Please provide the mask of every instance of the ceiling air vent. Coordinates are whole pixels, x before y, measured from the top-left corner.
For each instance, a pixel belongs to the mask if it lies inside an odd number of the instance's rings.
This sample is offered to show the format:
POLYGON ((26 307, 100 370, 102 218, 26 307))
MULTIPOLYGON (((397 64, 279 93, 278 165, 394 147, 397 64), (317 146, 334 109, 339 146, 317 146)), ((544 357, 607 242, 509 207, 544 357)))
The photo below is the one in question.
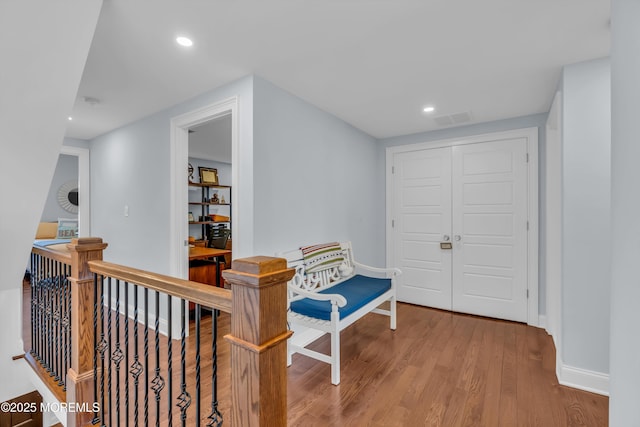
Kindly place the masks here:
POLYGON ((457 113, 435 117, 432 119, 440 126, 448 126, 466 123, 470 122, 472 120, 470 112, 461 112, 457 113))

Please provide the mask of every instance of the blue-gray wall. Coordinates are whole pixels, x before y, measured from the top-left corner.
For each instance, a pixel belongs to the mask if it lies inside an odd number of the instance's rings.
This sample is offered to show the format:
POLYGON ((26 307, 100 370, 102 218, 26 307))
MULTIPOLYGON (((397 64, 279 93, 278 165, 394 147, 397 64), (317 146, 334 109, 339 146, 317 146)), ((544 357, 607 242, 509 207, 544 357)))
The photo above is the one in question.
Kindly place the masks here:
POLYGON ((610 249, 610 154, 611 144, 610 73, 609 58, 568 65, 563 70, 562 89, 563 93, 562 178, 562 355, 564 365, 602 373, 609 373, 609 315, 610 249))
POLYGON ((636 0, 612 0, 612 41, 611 62, 612 84, 612 246, 611 317, 610 400, 610 427, 640 426, 640 344, 638 329, 640 322, 640 281, 638 272, 640 261, 640 199, 638 195, 640 147, 638 136, 638 119, 640 115, 640 27, 637 20, 640 15, 640 3, 636 0))
POLYGON ((169 169, 170 163, 170 120, 174 117, 235 96, 239 96, 239 149, 247 156, 239 166, 242 182, 241 203, 247 213, 243 217, 247 222, 246 227, 250 229, 253 198, 252 178, 253 120, 253 78, 249 76, 147 117, 97 138, 91 141, 91 168, 92 234, 102 237, 109 245, 105 253, 106 260, 164 274, 170 274, 170 221, 169 217, 170 189, 169 169), (129 217, 123 215, 125 205, 129 206, 129 217))
POLYGON ((297 248, 301 245, 338 240, 352 240, 357 260, 380 266, 384 265, 385 254, 384 235, 384 185, 376 186, 377 179, 381 172, 376 165, 377 148, 375 139, 332 115, 317 108, 264 80, 256 77, 254 81, 255 233, 256 253, 270 253, 297 248))

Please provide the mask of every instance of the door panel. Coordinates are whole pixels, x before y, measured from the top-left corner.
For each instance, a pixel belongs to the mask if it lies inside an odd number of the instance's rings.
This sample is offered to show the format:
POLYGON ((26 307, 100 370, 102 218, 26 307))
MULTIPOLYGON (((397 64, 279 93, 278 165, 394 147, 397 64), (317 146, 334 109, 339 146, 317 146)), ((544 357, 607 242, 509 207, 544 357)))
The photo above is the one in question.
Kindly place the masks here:
POLYGON ((516 139, 452 147, 453 191, 453 231, 454 237, 452 310, 511 320, 527 322, 527 190, 526 139, 516 139))
POLYGON ((451 309, 451 251, 439 249, 444 234, 449 234, 451 229, 451 152, 449 148, 400 153, 394 156, 393 208, 394 212, 394 240, 393 247, 395 264, 404 271, 399 279, 397 296, 399 300, 438 308, 451 309))

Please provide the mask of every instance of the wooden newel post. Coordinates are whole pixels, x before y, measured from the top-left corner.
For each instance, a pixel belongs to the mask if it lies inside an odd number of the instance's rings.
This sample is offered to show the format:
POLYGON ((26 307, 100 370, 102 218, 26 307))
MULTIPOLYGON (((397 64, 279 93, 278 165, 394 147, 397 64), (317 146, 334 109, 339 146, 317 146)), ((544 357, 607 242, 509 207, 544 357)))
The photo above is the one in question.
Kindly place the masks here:
POLYGON ((287 282, 294 276, 294 270, 287 268, 286 259, 258 256, 233 261, 232 269, 223 271, 223 277, 231 284, 232 294, 231 329, 230 334, 224 337, 231 343, 231 364, 232 426, 271 426, 275 427, 287 425, 287 381, 286 362, 287 340, 293 333, 287 329, 287 282))
MULTIPOLYGON (((67 402, 76 405, 86 404, 88 408, 92 407, 94 401, 93 374, 93 357, 95 349, 94 338, 93 312, 94 306, 94 279, 87 263, 94 260, 103 260, 103 250, 108 246, 99 238, 83 238, 73 239, 68 246, 71 256, 71 299, 72 308, 71 313, 71 366, 67 374, 67 402)), ((90 425, 95 414, 91 412, 73 412, 69 411, 67 417, 67 426, 83 426, 90 425)))

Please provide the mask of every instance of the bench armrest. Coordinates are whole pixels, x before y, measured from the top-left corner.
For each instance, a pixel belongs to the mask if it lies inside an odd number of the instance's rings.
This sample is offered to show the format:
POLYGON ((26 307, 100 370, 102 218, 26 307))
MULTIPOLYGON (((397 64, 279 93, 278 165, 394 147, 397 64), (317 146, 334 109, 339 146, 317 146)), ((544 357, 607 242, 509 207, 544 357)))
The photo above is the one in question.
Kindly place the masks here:
POLYGON ((362 264, 358 262, 354 261, 354 266, 361 269, 373 272, 391 274, 391 276, 396 277, 402 274, 401 270, 397 268, 391 267, 393 268, 382 268, 374 267, 362 264))
POLYGON ((330 301, 333 305, 337 305, 339 307, 343 307, 348 303, 345 297, 339 294, 328 294, 312 292, 304 290, 291 284, 288 284, 288 288, 296 294, 301 295, 307 298, 320 301, 330 301))

